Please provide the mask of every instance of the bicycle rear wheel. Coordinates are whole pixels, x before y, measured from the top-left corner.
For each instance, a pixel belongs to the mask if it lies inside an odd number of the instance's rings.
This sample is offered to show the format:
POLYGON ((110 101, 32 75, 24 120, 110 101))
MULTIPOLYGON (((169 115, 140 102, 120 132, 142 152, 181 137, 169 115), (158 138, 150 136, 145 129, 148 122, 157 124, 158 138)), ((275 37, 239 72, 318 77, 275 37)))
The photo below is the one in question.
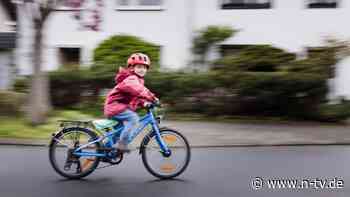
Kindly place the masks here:
MULTIPOLYGON (((77 156, 72 153, 80 146, 87 143, 97 139, 97 135, 92 131, 86 128, 74 127, 70 128, 66 128, 61 131, 52 138, 49 148, 49 156, 50 162, 55 171, 62 176, 66 178, 73 179, 79 179, 84 177, 88 175, 94 171, 97 167, 101 158, 94 156, 77 156)), ((81 150, 87 152, 94 153, 98 153, 101 146, 100 143, 96 142, 81 150)))
POLYGON ((156 139, 155 133, 150 136, 150 140, 146 140, 146 142, 141 150, 142 158, 143 163, 148 172, 149 172, 156 177, 163 179, 168 179, 176 177, 183 173, 187 167, 189 163, 191 155, 191 152, 189 144, 186 138, 182 134, 177 131, 171 129, 165 128, 160 128, 160 134, 163 140, 171 151, 171 155, 166 155, 162 152, 156 139))

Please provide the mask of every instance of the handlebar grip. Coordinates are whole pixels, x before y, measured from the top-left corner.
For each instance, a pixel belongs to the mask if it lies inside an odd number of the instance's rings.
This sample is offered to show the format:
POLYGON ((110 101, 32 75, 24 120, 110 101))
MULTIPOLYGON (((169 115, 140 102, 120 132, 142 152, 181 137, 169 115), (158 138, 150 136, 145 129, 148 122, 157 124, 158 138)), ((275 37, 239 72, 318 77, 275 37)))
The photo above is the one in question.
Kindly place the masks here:
POLYGON ((153 105, 160 107, 161 107, 161 105, 160 101, 156 101, 152 103, 155 104, 153 105))

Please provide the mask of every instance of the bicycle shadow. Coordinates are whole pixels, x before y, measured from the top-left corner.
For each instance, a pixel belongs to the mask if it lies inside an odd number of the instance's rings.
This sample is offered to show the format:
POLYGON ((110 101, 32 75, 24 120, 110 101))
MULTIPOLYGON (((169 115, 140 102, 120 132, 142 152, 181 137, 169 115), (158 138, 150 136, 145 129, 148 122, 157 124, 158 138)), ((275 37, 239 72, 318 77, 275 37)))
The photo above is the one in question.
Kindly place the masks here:
POLYGON ((88 184, 92 183, 90 184, 102 183, 106 183, 115 181, 116 180, 112 178, 114 177, 104 177, 102 178, 92 179, 86 178, 76 179, 72 179, 60 178, 53 181, 53 182, 58 183, 81 183, 88 184))
POLYGON ((190 183, 190 181, 185 179, 175 178, 171 179, 156 179, 147 181, 144 183, 158 183, 171 182, 186 183, 190 183))
MULTIPOLYGON (((57 179, 53 182, 62 183, 76 182, 85 183, 102 183, 111 182, 115 181, 115 177, 102 177, 104 178, 92 179, 87 178, 77 179, 67 179, 63 178, 57 179)), ((148 180, 143 183, 147 183, 145 184, 159 183, 173 182, 182 183, 191 183, 191 181, 189 180, 177 178, 173 178, 171 179, 158 179, 148 180)))
POLYGON ((167 195, 182 196, 183 193, 190 194, 196 184, 190 180, 180 178, 168 179, 144 179, 144 177, 125 177, 117 178, 112 176, 108 177, 88 178, 75 180, 63 179, 62 178, 54 180, 51 184, 53 192, 60 196, 76 196, 93 197, 102 192, 103 192, 104 196, 109 195, 116 195, 124 197, 131 196, 138 197, 138 196, 142 197, 149 194, 160 196, 167 195))

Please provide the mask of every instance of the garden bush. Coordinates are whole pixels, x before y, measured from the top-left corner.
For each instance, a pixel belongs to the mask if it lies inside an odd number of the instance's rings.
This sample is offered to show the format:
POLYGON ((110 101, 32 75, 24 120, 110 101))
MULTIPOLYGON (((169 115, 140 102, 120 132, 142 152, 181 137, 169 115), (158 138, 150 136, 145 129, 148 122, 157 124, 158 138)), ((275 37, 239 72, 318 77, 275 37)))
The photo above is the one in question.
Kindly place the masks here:
MULTIPOLYGON (((208 72, 193 73, 189 72, 161 72, 156 69, 151 69, 145 77, 145 85, 155 93, 168 106, 170 111, 182 113, 199 113, 211 116, 223 115, 272 116, 301 119, 328 121, 341 121, 350 116, 349 109, 350 103, 345 103, 329 105, 326 96, 328 92, 327 80, 334 75, 334 64, 336 60, 330 50, 314 50, 307 59, 296 60, 294 54, 269 46, 250 46, 235 54, 216 60, 214 68, 208 72)), ((159 58, 159 47, 153 44, 132 36, 121 35, 111 37, 100 44, 96 49, 94 55, 94 65, 89 69, 61 70, 50 73, 50 82, 52 103, 55 107, 72 108, 80 109, 96 115, 102 115, 102 111, 105 94, 101 90, 107 91, 114 86, 114 76, 118 67, 124 65, 127 58, 132 52, 143 52, 149 54, 157 65, 159 58)), ((18 91, 25 92, 28 85, 28 78, 17 80, 15 87, 18 91)))
POLYGON ((244 48, 236 54, 229 55, 219 59, 213 62, 214 66, 213 69, 224 69, 232 71, 248 71, 253 72, 251 71, 262 72, 272 72, 277 71, 279 66, 283 65, 295 59, 296 55, 268 45, 253 45, 244 48))
MULTIPOLYGON (((282 116, 296 119, 333 120, 338 120, 346 118, 348 113, 337 106, 331 106, 325 105, 328 87, 324 76, 310 73, 276 72, 226 72, 214 71, 203 73, 182 73, 172 72, 166 73, 154 71, 149 73, 146 77, 146 86, 153 91, 161 98, 162 102, 168 104, 169 110, 181 113, 199 113, 211 116, 222 115, 267 116, 282 116)), ((72 108, 79 109, 97 115, 102 115, 104 96, 100 91, 95 100, 94 90, 95 77, 85 71, 67 72, 59 71, 50 74, 51 94, 52 102, 55 107, 72 108)), ((106 83, 103 87, 104 91, 112 87, 106 83)), ((113 81, 113 77, 106 80, 113 81)))
POLYGON ((11 91, 0 91, 0 116, 16 116, 23 112, 25 103, 26 103, 26 94, 22 93, 15 92, 11 91))
MULTIPOLYGON (((188 91, 168 90, 167 96, 171 95, 175 95, 172 99, 177 101, 173 103, 175 111, 184 112, 190 112, 205 113, 211 115, 258 115, 281 116, 302 117, 306 118, 312 116, 320 102, 324 101, 327 90, 326 83, 323 78, 317 75, 306 74, 302 75, 298 74, 276 73, 247 73, 242 73, 228 74, 219 78, 214 74, 208 75, 205 79, 205 83, 184 83, 184 82, 196 79, 191 76, 183 76, 178 79, 180 87, 187 86, 188 91), (202 88, 196 90, 199 86, 202 88)), ((157 89, 157 87, 152 88, 157 89)))
POLYGON ((317 116, 313 118, 320 121, 329 122, 342 122, 347 120, 350 116, 350 103, 349 99, 344 101, 340 103, 334 104, 325 103, 320 105, 318 111, 317 116))
POLYGON ((65 107, 80 103, 81 101, 81 97, 84 90, 88 90, 90 85, 89 83, 90 79, 85 76, 86 72, 77 70, 73 72, 61 70, 59 71, 50 72, 49 76, 50 80, 50 92, 52 104, 57 107, 65 107))
POLYGON ((98 46, 94 51, 93 59, 94 63, 93 70, 97 70, 96 72, 107 74, 111 72, 115 72, 119 66, 125 66, 127 58, 133 53, 139 52, 147 54, 150 58, 152 62, 152 67, 156 70, 159 66, 159 53, 160 47, 157 45, 143 40, 135 36, 127 35, 115 35, 101 42, 98 46))

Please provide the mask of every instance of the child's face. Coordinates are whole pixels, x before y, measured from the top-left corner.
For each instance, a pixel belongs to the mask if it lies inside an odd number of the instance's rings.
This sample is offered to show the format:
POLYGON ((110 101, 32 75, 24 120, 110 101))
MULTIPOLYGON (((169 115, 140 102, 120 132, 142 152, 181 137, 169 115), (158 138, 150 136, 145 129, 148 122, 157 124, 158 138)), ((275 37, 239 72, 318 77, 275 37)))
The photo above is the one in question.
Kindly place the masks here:
POLYGON ((134 66, 134 72, 138 75, 142 77, 143 77, 145 76, 147 72, 147 68, 146 66, 141 64, 138 64, 134 66))

